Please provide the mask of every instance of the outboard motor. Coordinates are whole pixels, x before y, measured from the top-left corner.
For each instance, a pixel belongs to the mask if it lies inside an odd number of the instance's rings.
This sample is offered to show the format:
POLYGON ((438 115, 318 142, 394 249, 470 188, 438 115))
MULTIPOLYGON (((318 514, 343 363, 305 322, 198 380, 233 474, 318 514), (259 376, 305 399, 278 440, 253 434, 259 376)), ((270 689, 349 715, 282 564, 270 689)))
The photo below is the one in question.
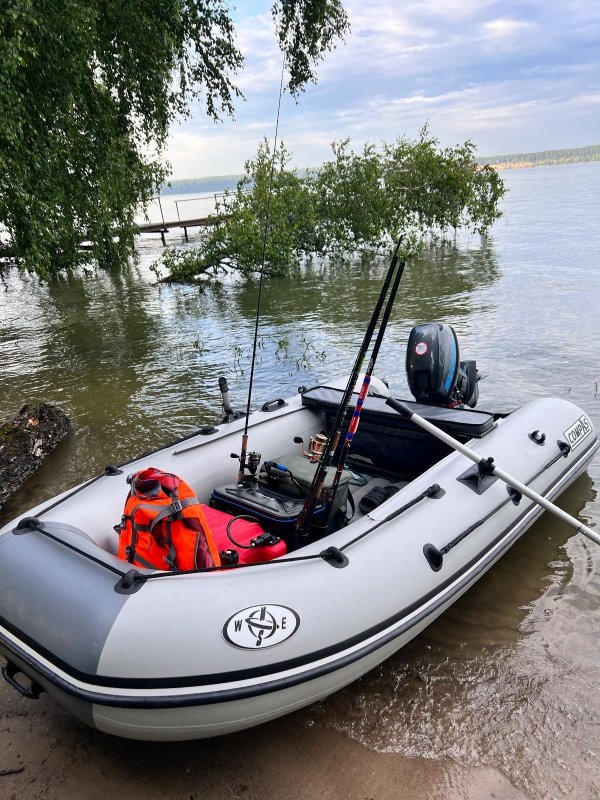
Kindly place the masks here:
POLYGON ((454 330, 450 325, 434 322, 414 326, 408 340, 406 363, 407 378, 410 390, 417 401, 422 403, 452 407, 465 404, 473 408, 477 403, 479 374, 475 361, 460 361, 458 341, 454 330))

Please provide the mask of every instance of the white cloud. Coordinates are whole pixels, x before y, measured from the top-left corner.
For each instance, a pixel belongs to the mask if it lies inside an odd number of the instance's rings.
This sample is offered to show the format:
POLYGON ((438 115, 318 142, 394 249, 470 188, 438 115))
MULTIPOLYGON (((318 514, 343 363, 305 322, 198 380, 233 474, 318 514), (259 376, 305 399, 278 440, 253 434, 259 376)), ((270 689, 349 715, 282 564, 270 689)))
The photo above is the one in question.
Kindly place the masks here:
POLYGON ((533 22, 502 18, 498 18, 486 22, 480 27, 481 36, 485 44, 490 45, 504 52, 517 49, 521 47, 525 44, 530 46, 535 41, 535 37, 539 30, 539 25, 533 22))
POLYGON ((600 92, 597 93, 589 94, 579 96, 576 100, 580 101, 582 105, 587 106, 587 105, 592 106, 600 105, 600 92))
MULTIPOLYGON (((360 149, 364 141, 391 141, 399 135, 415 136, 426 120, 444 145, 472 138, 482 154, 542 149, 597 142, 599 135, 600 59, 598 46, 600 6, 587 0, 530 0, 522 5, 498 0, 409 0, 405 3, 344 0, 353 27, 346 43, 327 56, 318 69, 319 84, 308 86, 297 106, 287 95, 283 98, 280 135, 295 157, 296 166, 317 165, 330 156, 330 142, 350 136, 354 147, 360 149)), ((253 11, 238 23, 238 41, 248 60, 239 81, 247 102, 237 104, 236 120, 214 125, 199 115, 172 132, 169 153, 176 177, 237 173, 263 137, 273 138, 281 64, 269 9, 269 0, 245 4, 253 11)))
POLYGON ((527 22, 511 19, 495 19, 485 23, 480 27, 485 37, 493 39, 501 39, 514 38, 515 35, 528 34, 537 29, 538 25, 531 22, 527 22))

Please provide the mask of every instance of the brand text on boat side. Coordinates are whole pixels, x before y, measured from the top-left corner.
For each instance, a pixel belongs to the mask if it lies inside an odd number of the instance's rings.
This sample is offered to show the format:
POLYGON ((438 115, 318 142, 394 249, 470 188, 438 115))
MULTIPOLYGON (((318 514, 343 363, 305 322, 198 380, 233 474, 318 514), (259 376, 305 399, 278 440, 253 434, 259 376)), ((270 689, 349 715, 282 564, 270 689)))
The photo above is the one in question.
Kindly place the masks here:
POLYGON ((590 422, 586 416, 584 414, 564 432, 568 444, 574 449, 592 432, 592 427, 590 422))

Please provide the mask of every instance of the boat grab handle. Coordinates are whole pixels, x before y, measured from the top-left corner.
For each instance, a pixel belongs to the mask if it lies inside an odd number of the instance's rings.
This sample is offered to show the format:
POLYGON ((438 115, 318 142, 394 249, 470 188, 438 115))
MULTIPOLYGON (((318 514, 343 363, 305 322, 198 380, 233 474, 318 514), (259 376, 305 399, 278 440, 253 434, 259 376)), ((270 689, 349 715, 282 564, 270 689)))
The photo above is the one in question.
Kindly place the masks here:
POLYGON ((39 683, 25 674, 13 663, 9 661, 1 670, 2 675, 7 682, 23 696, 29 699, 33 699, 38 700, 44 689, 39 683), (29 686, 24 685, 15 677, 22 673, 30 682, 29 686))
POLYGON ((278 409, 285 407, 288 405, 281 397, 277 399, 271 400, 264 403, 261 408, 261 411, 266 412, 271 412, 278 409))

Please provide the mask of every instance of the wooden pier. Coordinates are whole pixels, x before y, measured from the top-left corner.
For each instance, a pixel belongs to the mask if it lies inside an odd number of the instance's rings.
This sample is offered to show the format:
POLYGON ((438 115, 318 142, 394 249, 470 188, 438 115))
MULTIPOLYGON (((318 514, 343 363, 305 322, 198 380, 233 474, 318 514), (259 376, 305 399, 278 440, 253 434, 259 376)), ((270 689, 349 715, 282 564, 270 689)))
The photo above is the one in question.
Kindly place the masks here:
POLYGON ((188 233, 188 228, 201 228, 211 224, 210 214, 206 214, 205 216, 182 219, 180 213, 180 205, 191 202, 197 203, 199 202, 210 203, 213 210, 218 207, 219 199, 226 196, 227 192, 219 192, 193 197, 184 198, 174 201, 177 214, 177 220, 169 221, 165 221, 161 198, 160 196, 153 198, 158 204, 160 210, 161 218, 161 222, 146 223, 138 225, 138 231, 140 234, 151 233, 160 233, 163 245, 166 246, 165 234, 174 229, 179 229, 184 231, 185 240, 189 242, 188 233))
POLYGON ((188 228, 203 227, 209 224, 209 218, 206 217, 192 219, 171 221, 162 221, 158 223, 151 223, 138 225, 138 233, 142 234, 149 233, 160 233, 163 246, 166 246, 165 234, 174 229, 183 229, 186 241, 188 241, 188 228))

